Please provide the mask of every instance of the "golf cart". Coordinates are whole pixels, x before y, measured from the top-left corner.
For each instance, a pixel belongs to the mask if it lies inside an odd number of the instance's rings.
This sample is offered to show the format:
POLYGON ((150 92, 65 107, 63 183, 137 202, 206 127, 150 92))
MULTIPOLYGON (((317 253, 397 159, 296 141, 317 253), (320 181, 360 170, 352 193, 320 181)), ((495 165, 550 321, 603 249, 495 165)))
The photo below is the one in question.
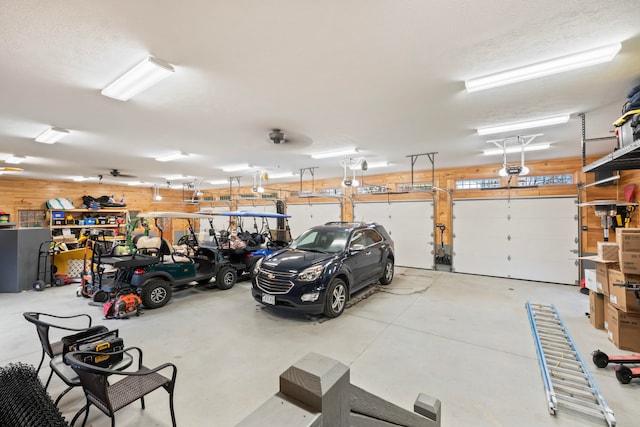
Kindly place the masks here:
POLYGON ((212 247, 185 247, 184 251, 177 251, 163 237, 164 228, 162 224, 165 219, 182 219, 188 222, 187 235, 198 242, 193 229, 192 220, 209 220, 209 216, 200 214, 173 212, 152 212, 148 213, 138 213, 138 217, 153 220, 159 232, 159 236, 138 236, 135 240, 135 251, 128 255, 111 254, 104 256, 98 253, 98 258, 91 263, 99 266, 98 270, 104 270, 104 265, 111 265, 112 272, 107 275, 99 274, 93 297, 94 301, 104 302, 114 293, 124 288, 133 288, 140 297, 145 308, 152 309, 164 306, 172 297, 172 288, 195 284, 206 285, 215 277, 215 283, 210 284, 222 290, 229 289, 234 286, 237 278, 236 271, 217 249, 212 247))
POLYGON ((259 259, 287 246, 292 239, 287 220, 290 216, 285 214, 255 211, 237 211, 202 213, 206 215, 235 218, 237 236, 246 243, 246 249, 230 249, 228 243, 230 229, 218 231, 215 230, 212 217, 210 217, 210 234, 213 240, 199 242, 200 247, 206 247, 217 248, 235 269, 238 276, 252 272, 254 265, 259 259), (268 219, 278 219, 278 226, 275 230, 269 227, 268 219), (246 227, 244 223, 246 218, 253 218, 253 231, 249 230, 250 226, 246 227), (262 221, 258 227, 258 219, 262 221))

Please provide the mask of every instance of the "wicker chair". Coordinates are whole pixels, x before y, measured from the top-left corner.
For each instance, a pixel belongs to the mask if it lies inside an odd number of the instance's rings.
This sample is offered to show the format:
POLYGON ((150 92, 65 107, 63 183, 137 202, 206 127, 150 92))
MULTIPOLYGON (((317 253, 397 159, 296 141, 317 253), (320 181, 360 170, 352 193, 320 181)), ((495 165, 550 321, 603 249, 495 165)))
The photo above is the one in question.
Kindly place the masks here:
POLYGON ((121 371, 107 368, 103 368, 84 362, 89 358, 100 355, 101 353, 81 351, 70 352, 65 355, 65 360, 77 373, 84 391, 87 404, 75 414, 71 424, 73 426, 81 413, 85 413, 83 423, 84 427, 88 417, 90 406, 94 405, 111 418, 111 426, 115 427, 115 412, 137 400, 141 401, 142 409, 145 409, 144 396, 161 387, 169 393, 170 409, 172 425, 176 427, 173 398, 177 369, 173 363, 165 363, 153 368, 148 368, 143 365, 143 351, 137 347, 127 347, 120 352, 137 353, 138 366, 136 371, 121 371), (108 378, 111 376, 121 376, 122 378, 116 382, 109 383, 108 378), (163 369, 166 373, 170 373, 170 377, 160 374, 163 369))

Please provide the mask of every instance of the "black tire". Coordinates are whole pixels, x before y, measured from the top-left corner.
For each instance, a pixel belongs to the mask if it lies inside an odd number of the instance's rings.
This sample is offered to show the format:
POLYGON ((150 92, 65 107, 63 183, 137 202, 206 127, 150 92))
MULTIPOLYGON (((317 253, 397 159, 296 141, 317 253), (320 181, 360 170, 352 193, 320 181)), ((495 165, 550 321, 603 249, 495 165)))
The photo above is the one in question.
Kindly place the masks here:
POLYGON ((149 280, 143 284, 140 296, 144 307, 148 309, 154 309, 159 308, 167 304, 172 295, 172 290, 169 282, 159 278, 155 278, 149 280))
POLYGON ((632 374, 631 369, 623 365, 618 365, 616 368, 616 377, 620 383, 624 384, 628 384, 631 380, 632 378, 632 374))
POLYGON ((227 290, 231 288, 235 285, 237 278, 237 273, 235 269, 229 266, 221 267, 216 276, 216 285, 219 289, 223 290, 227 290))
POLYGON ((379 281, 381 285, 387 285, 391 283, 393 279, 394 275, 394 263, 393 259, 388 258, 385 262, 385 266, 383 272, 383 273, 379 281))
POLYGON ((66 283, 64 279, 62 277, 56 276, 53 280, 53 285, 57 287, 60 286, 64 286, 66 283))
POLYGON ((348 292, 346 284, 341 278, 335 278, 330 284, 326 290, 325 297, 324 314, 328 317, 335 318, 341 315, 344 311, 346 304, 348 292))
POLYGON ((107 302, 109 299, 109 295, 106 291, 98 290, 93 294, 92 298, 94 302, 103 303, 107 302))
POLYGON ((592 353, 592 359, 594 364, 599 368, 604 368, 608 365, 609 361, 608 355, 600 350, 597 350, 592 353))
POLYGON ((33 288, 37 291, 42 291, 44 290, 46 286, 45 282, 41 280, 37 280, 37 281, 33 283, 33 288))

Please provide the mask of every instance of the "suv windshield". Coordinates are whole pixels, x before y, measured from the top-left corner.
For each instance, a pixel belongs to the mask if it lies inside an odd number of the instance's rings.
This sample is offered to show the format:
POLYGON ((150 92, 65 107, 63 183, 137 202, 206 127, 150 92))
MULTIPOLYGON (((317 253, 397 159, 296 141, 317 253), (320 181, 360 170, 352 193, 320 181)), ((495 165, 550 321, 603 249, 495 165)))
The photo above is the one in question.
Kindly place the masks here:
POLYGON ((291 243, 290 248, 301 250, 328 253, 338 253, 344 251, 349 237, 349 230, 339 229, 323 230, 325 229, 312 229, 305 232, 291 243))

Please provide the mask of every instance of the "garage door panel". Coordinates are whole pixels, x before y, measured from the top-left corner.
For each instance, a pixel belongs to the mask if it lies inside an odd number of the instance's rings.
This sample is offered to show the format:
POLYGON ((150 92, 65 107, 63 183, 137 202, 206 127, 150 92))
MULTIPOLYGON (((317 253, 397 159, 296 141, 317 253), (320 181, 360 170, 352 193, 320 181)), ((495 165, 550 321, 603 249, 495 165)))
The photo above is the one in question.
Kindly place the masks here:
POLYGON ((578 276, 578 271, 574 261, 575 255, 572 251, 577 250, 577 227, 575 198, 564 198, 457 200, 454 204, 454 271, 560 283, 574 283, 578 276), (487 253, 497 255, 492 258, 487 253))
POLYGON ((375 222, 385 226, 395 244, 396 265, 400 266, 429 269, 433 268, 433 203, 429 201, 417 201, 415 202, 359 202, 354 205, 354 219, 358 221, 375 222))
POLYGON ((341 221, 341 206, 337 203, 320 203, 310 204, 307 203, 303 204, 286 204, 286 213, 292 217, 288 219, 292 237, 295 238, 308 229, 314 226, 323 224, 334 221, 341 221))

